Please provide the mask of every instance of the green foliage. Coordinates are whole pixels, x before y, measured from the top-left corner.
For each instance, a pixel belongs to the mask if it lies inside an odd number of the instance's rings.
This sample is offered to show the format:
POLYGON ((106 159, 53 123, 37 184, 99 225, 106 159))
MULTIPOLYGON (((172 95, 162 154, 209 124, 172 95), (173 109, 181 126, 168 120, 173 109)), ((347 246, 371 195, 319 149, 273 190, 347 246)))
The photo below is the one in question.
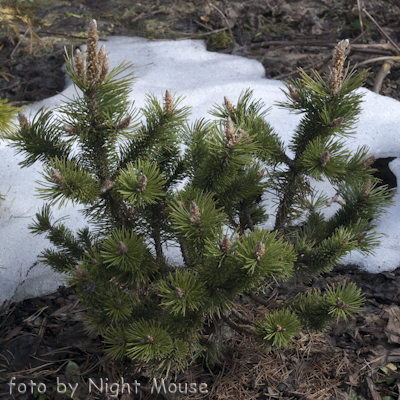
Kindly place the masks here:
POLYGON ((221 361, 224 353, 223 325, 228 324, 239 332, 255 336, 270 349, 289 346, 302 328, 320 331, 341 318, 348 318, 361 310, 364 299, 353 283, 343 282, 322 292, 315 290, 295 297, 281 308, 267 311, 263 321, 252 323, 234 309, 243 293, 259 302, 265 290, 280 281, 296 278, 308 279, 330 270, 351 251, 371 252, 378 243, 378 234, 373 231, 377 219, 391 203, 391 192, 373 177, 372 158, 364 146, 353 153, 346 148, 346 142, 361 111, 361 96, 355 91, 365 80, 366 74, 343 69, 345 41, 340 43, 334 54, 335 67, 325 81, 317 72, 314 79, 301 72, 300 78, 287 83, 287 102, 280 105, 304 115, 289 145, 295 157, 291 159, 284 144, 266 120, 268 110, 261 101, 253 100, 251 89, 244 90, 234 106, 226 97, 224 103, 210 110, 216 121, 199 120, 188 125, 189 109, 181 105, 182 100, 167 91, 162 102, 150 94, 143 109, 135 110, 128 97, 135 78, 125 63, 110 72, 104 48, 98 51, 96 23, 91 21, 87 52, 66 55, 67 73, 83 95, 66 100, 55 118, 53 110, 40 110, 31 122, 20 115, 20 130, 8 135, 11 145, 26 156, 21 165, 27 167, 39 160, 45 164, 39 195, 48 201, 31 227, 33 233, 46 235, 54 247, 43 251, 43 262, 58 271, 67 273, 69 281, 88 310, 86 321, 88 332, 101 334, 109 352, 115 359, 127 357, 147 364, 156 375, 178 373, 197 361, 211 368, 221 361), (80 204, 90 226, 75 233, 51 216, 50 205, 62 205, 68 201, 80 204), (272 230, 261 227, 268 219, 263 200, 267 192, 274 194, 277 200, 275 225, 272 230), (311 179, 328 181, 338 192, 332 199, 312 188, 311 179), (340 205, 333 216, 327 219, 323 213, 334 203, 340 205), (177 261, 166 256, 167 247, 179 252, 177 261), (235 319, 247 324, 248 328, 237 325, 235 319))
POLYGON ((286 309, 282 309, 277 311, 276 311, 266 317, 262 324, 257 324, 255 332, 256 337, 265 342, 268 347, 279 347, 288 346, 290 343, 292 338, 300 332, 300 325, 296 314, 286 309))

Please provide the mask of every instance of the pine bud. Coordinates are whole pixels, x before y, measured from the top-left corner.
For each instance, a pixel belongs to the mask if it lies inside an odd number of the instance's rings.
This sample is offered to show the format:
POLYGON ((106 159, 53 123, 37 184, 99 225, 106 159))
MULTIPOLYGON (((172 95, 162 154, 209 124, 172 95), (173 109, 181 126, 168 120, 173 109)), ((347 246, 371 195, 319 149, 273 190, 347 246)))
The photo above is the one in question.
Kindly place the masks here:
POLYGON ((172 113, 174 110, 174 106, 172 97, 169 90, 166 90, 166 92, 164 102, 164 112, 167 113, 172 113))
POLYGON ((232 112, 235 112, 235 109, 229 99, 225 96, 224 99, 225 106, 232 112))
POLYGON ((122 338, 118 337, 114 337, 114 340, 120 345, 124 345, 125 343, 125 342, 122 338))
POLYGON ((18 113, 18 117, 19 123, 21 128, 29 128, 30 126, 28 121, 24 113, 20 111, 18 113))
POLYGON ((42 214, 36 213, 36 217, 38 221, 42 224, 44 223, 44 220, 42 216, 40 215, 42 214))
POLYGON ((136 190, 137 192, 141 192, 145 190, 146 190, 147 182, 147 177, 144 175, 140 177, 138 181, 136 190))
POLYGON ((260 240, 256 245, 254 251, 255 257, 258 262, 261 261, 262 258, 265 253, 265 246, 260 240))
POLYGON ((277 332, 282 332, 287 330, 280 325, 278 323, 275 327, 277 332))
POLYGON ((219 239, 219 245, 221 249, 224 253, 229 253, 231 247, 231 243, 230 239, 228 235, 224 235, 224 237, 223 239, 219 239))
POLYGON ((75 135, 77 133, 77 129, 76 128, 66 124, 63 125, 63 130, 70 135, 75 135))
POLYGON ((364 184, 362 190, 362 195, 364 199, 368 199, 370 196, 371 184, 371 180, 367 180, 364 184))
POLYGON ((94 281, 92 280, 91 280, 84 282, 81 286, 81 287, 84 292, 93 293, 96 291, 96 285, 94 281))
POLYGON ((81 51, 79 50, 81 49, 76 49, 75 54, 75 68, 77 72, 79 79, 83 82, 85 82, 85 77, 84 64, 81 51))
POLYGON ((192 224, 196 224, 200 221, 200 217, 201 215, 199 211, 199 208, 195 202, 193 202, 191 203, 190 216, 190 221, 192 224))
POLYGON ((329 72, 327 82, 332 94, 337 95, 341 89, 342 83, 342 77, 344 62, 346 58, 345 53, 347 48, 349 44, 349 40, 345 39, 338 43, 333 52, 332 66, 329 72))
POLYGON ((367 167, 374 163, 375 159, 375 155, 371 155, 373 156, 368 157, 364 162, 362 165, 363 167, 367 167))
POLYGON ((120 309, 121 307, 122 302, 121 299, 118 299, 116 302, 115 307, 116 309, 120 309))
POLYGON ((103 63, 103 61, 106 55, 105 47, 104 43, 101 47, 99 53, 98 51, 97 59, 98 65, 99 71, 103 63))
POLYGON ((265 172, 265 168, 264 168, 258 172, 254 180, 255 181, 259 180, 263 176, 265 172))
POLYGON ((154 342, 154 340, 153 336, 149 335, 147 335, 145 339, 140 340, 140 343, 145 344, 150 344, 154 342))
POLYGON ((348 305, 338 297, 337 300, 337 304, 338 308, 342 308, 341 309, 345 308, 349 308, 349 305, 348 305))
POLYGON ((63 177, 61 173, 57 170, 53 168, 52 167, 51 173, 52 171, 52 177, 55 182, 59 185, 59 189, 62 190, 64 190, 65 189, 63 177))
POLYGON ((94 265, 98 265, 99 263, 99 261, 97 259, 93 258, 92 257, 91 261, 94 265))
POLYGON ((121 120, 115 127, 116 131, 119 131, 125 129, 129 126, 132 119, 131 115, 121 120))
POLYGON ((109 59, 107 55, 105 55, 103 60, 101 64, 100 75, 99 79, 99 83, 103 83, 108 73, 109 69, 109 59))
POLYGON ((356 238, 358 243, 360 243, 364 241, 367 235, 367 232, 365 232, 363 233, 356 238))
POLYGON ((77 272, 81 277, 85 277, 87 276, 87 272, 82 270, 77 264, 75 267, 75 268, 77 272))
POLYGON ((328 151, 324 151, 326 152, 321 153, 319 157, 320 165, 324 168, 329 161, 331 156, 331 152, 330 154, 328 151))
POLYGON ((98 44, 97 23, 94 18, 89 24, 88 32, 87 47, 86 70, 86 75, 88 84, 96 82, 98 77, 100 68, 98 64, 97 58, 98 44))
POLYGON ((343 239, 342 244, 343 245, 347 243, 348 243, 348 242, 350 238, 350 236, 349 235, 345 235, 347 236, 343 239))
POLYGON ((185 291, 184 291, 178 287, 175 287, 174 289, 177 297, 179 298, 183 298, 185 294, 185 291))
POLYGON ((124 255, 128 253, 128 247, 121 241, 119 241, 118 246, 119 246, 119 250, 115 253, 118 255, 124 255))
POLYGON ((114 186, 114 184, 116 183, 109 179, 107 179, 104 183, 102 187, 100 189, 100 193, 104 194, 105 193, 114 186))
POLYGON ((235 132, 233 123, 231 118, 229 117, 228 116, 226 123, 226 130, 225 128, 227 143, 233 140, 235 135, 235 132))
POLYGON ((301 104, 301 101, 298 93, 292 85, 289 85, 289 92, 292 99, 296 102, 300 104, 301 104))
POLYGON ((343 117, 339 117, 337 118, 336 118, 329 123, 330 126, 333 127, 340 127, 342 124, 344 119, 343 117))

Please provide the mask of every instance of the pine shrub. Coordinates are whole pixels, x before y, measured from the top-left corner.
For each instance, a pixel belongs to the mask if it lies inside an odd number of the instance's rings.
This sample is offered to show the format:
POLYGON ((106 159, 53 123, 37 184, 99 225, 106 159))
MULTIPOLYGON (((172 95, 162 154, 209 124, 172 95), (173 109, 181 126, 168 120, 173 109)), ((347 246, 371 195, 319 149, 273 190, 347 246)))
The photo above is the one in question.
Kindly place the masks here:
POLYGON ((162 101, 149 94, 145 108, 136 110, 128 99, 135 77, 126 71, 132 65, 125 63, 111 71, 104 45, 99 51, 96 23, 93 19, 89 26, 87 50, 66 56, 67 73, 83 94, 61 105, 56 111, 43 109, 30 122, 20 113, 20 131, 9 136, 14 147, 27 156, 21 166, 27 167, 39 160, 44 163, 43 181, 38 194, 47 202, 30 228, 34 234, 45 234, 54 246, 43 252, 43 262, 57 271, 64 272, 87 308, 87 330, 102 335, 107 351, 116 358, 128 357, 152 367, 154 375, 183 370, 191 363, 203 361, 209 366, 219 362, 223 349, 221 331, 224 325, 262 341, 269 350, 289 346, 302 328, 319 331, 340 318, 348 318, 362 309, 364 298, 355 285, 344 281, 323 291, 314 290, 293 298, 282 307, 265 307, 265 315, 255 321, 248 320, 235 309, 243 294, 265 306, 265 289, 290 278, 310 279, 330 270, 352 250, 370 253, 379 242, 374 227, 377 219, 391 202, 391 194, 386 186, 378 185, 371 166, 374 158, 365 146, 352 153, 346 147, 346 141, 360 113, 362 96, 357 90, 365 81, 368 72, 357 73, 344 67, 347 40, 340 42, 333 53, 333 61, 328 75, 323 78, 315 70, 312 78, 301 70, 299 78, 286 83, 286 102, 278 105, 303 115, 290 143, 291 154, 266 120, 267 111, 262 102, 253 100, 251 90, 245 90, 234 106, 229 99, 211 109, 214 121, 199 120, 190 125, 188 119, 189 109, 167 91, 162 101), (52 217, 51 207, 69 202, 83 205, 88 227, 75 232, 52 217), (269 217, 263 203, 266 191, 277 195, 275 227, 269 230, 262 227, 269 217), (338 193, 332 198, 315 191, 310 182, 323 179, 331 183, 338 193), (182 263, 175 263, 168 258, 167 246, 179 249, 182 263), (331 218, 324 217, 324 210, 335 202, 340 206, 331 218))

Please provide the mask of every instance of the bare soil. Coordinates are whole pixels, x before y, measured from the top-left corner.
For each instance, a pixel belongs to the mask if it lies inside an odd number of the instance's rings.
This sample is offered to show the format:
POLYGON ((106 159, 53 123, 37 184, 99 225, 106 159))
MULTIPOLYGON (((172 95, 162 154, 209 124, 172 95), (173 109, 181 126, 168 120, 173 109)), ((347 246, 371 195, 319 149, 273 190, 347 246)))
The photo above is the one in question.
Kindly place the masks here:
MULTIPOLYGON (((400 63, 394 61, 387 76, 381 79, 384 61, 375 58, 398 56, 400 43, 400 0, 360 1, 360 8, 357 1, 314 0, 290 1, 281 0, 241 1, 212 1, 224 14, 226 19, 206 1, 115 0, 95 1, 34 0, 40 7, 34 14, 48 25, 37 29, 38 35, 51 46, 43 47, 38 44, 29 52, 29 38, 0 38, 0 97, 21 104, 28 104, 54 95, 63 90, 64 45, 68 50, 85 42, 85 32, 89 21, 95 17, 102 36, 112 35, 143 36, 156 40, 194 38, 205 39, 209 50, 239 55, 257 59, 264 65, 267 78, 278 79, 295 78, 299 67, 310 71, 315 68, 322 73, 329 63, 332 49, 339 40, 347 38, 354 45, 347 57, 351 64, 370 69, 367 87, 387 96, 400 100, 400 63), (360 25, 359 8, 361 12, 363 33, 360 25), (227 24, 232 32, 232 39, 227 24)), ((311 287, 324 288, 327 284, 343 280, 356 282, 366 296, 366 310, 347 323, 341 321, 322 334, 301 333, 294 348, 278 354, 269 354, 256 344, 227 330, 225 337, 226 350, 224 364, 210 371, 197 366, 177 377, 181 382, 207 382, 209 391, 205 397, 183 396, 187 398, 224 399, 400 399, 400 270, 372 275, 352 267, 339 265, 331 272, 306 284, 284 283, 265 295, 271 306, 284 300, 287 293, 301 292, 311 287)), ((79 367, 81 377, 86 383, 88 378, 108 378, 110 382, 138 380, 143 386, 136 396, 119 398, 156 398, 149 393, 150 382, 146 370, 129 362, 114 362, 104 355, 100 337, 85 335, 83 325, 84 311, 72 288, 61 288, 52 295, 13 304, 8 312, 0 315, 0 395, 10 399, 8 381, 15 376, 19 382, 33 381, 47 383, 49 399, 62 399, 53 389, 58 376, 66 383, 74 381, 66 366, 69 361, 74 361, 79 367)), ((244 296, 237 307, 247 316, 256 315, 259 305, 244 296)), ((384 171, 388 160, 380 160, 381 177, 393 187, 398 186, 395 178, 384 171)), ((13 395, 15 399, 47 399, 27 393, 13 395)), ((87 387, 82 383, 77 398, 88 398, 87 387)), ((109 398, 109 393, 90 394, 91 398, 109 398)))

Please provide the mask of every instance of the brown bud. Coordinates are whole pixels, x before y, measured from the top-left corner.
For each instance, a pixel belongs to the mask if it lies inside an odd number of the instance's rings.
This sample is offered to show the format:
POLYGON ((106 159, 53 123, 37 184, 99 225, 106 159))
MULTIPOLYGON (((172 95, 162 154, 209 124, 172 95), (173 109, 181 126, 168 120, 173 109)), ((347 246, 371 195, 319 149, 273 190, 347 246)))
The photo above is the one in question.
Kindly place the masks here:
POLYGON ((97 259, 93 258, 92 257, 91 261, 94 265, 98 265, 99 263, 99 261, 97 259))
POLYGON ((101 47, 99 53, 98 51, 97 59, 98 65, 99 71, 103 63, 103 61, 106 55, 105 47, 104 43, 101 47))
POLYGON ((87 276, 87 272, 82 270, 77 264, 75 267, 75 268, 77 272, 80 276, 85 277, 87 276))
POLYGON ((184 291, 178 287, 175 287, 174 289, 177 297, 179 298, 183 298, 185 294, 185 291, 184 291))
POLYGON ((229 99, 225 96, 224 99, 225 106, 232 112, 235 112, 235 109, 229 99))
POLYGON ((64 190, 65 189, 63 177, 61 173, 57 170, 53 168, 52 167, 51 173, 52 171, 52 177, 55 182, 59 185, 59 189, 62 190, 64 190))
POLYGON ((275 327, 277 332, 280 332, 285 331, 287 330, 280 325, 278 323, 275 327))
POLYGON ((260 178, 264 175, 265 171, 265 168, 264 168, 258 172, 254 180, 256 181, 260 179, 262 179, 260 178))
POLYGON ((191 203, 190 216, 190 222, 193 224, 197 224, 200 220, 201 215, 199 209, 199 208, 195 202, 193 202, 191 203))
POLYGON ((357 237, 357 242, 360 243, 364 241, 367 235, 367 232, 365 232, 363 233, 357 237))
POLYGON ((82 56, 80 49, 76 49, 75 54, 75 68, 77 72, 79 79, 83 82, 85 81, 85 77, 84 64, 82 56))
POLYGON ((219 245, 221 249, 224 253, 229 253, 231 247, 231 243, 230 239, 228 235, 224 235, 224 237, 223 239, 219 239, 219 245))
POLYGON ((36 213, 36 217, 40 223, 44 223, 44 220, 42 216, 40 215, 42 214, 36 213))
POLYGON ((107 179, 104 183, 102 187, 100 189, 100 193, 104 194, 105 193, 114 186, 114 184, 116 183, 109 179, 107 179))
POLYGON ((289 92, 292 99, 296 102, 300 104, 301 102, 300 98, 298 93, 292 85, 289 85, 289 92))
POLYGON ((109 59, 107 55, 105 55, 103 60, 102 61, 100 69, 100 72, 99 83, 103 83, 108 73, 109 69, 109 59))
POLYGON ((263 244, 260 240, 256 245, 254 250, 254 254, 256 259, 258 262, 261 261, 262 258, 265 253, 265 244, 263 244))
POLYGON ((136 190, 137 192, 141 192, 145 190, 146 190, 147 182, 147 177, 144 175, 140 177, 138 181, 136 190))
POLYGON ((97 82, 100 70, 97 59, 98 43, 97 24, 95 18, 89 23, 87 44, 86 71, 86 76, 88 84, 97 82))
POLYGON ((364 184, 362 190, 362 196, 366 199, 368 199, 370 196, 371 184, 371 180, 367 180, 364 184))
POLYGON ((172 113, 174 110, 174 105, 172 97, 169 90, 166 90, 166 92, 164 102, 164 112, 167 113, 172 113))
POLYGON ((346 58, 345 53, 347 48, 349 44, 349 40, 345 39, 338 43, 333 52, 332 65, 329 70, 327 82, 332 94, 337 95, 341 89, 342 83, 342 78, 344 62, 346 58))
POLYGON ((63 125, 63 130, 67 133, 71 135, 75 135, 77 133, 77 129, 76 128, 66 124, 63 125))
POLYGON ((229 142, 233 140, 235 135, 235 131, 233 123, 231 118, 229 117, 228 116, 226 123, 226 130, 225 128, 227 142, 229 142))
POLYGON ((93 293, 96 291, 96 285, 94 281, 92 280, 91 280, 84 282, 81 286, 82 290, 86 292, 93 293))
POLYGON ((154 340, 153 336, 149 335, 147 335, 145 339, 140 340, 140 343, 145 344, 150 344, 154 342, 154 340))
POLYGON ((336 118, 329 123, 330 126, 333 127, 340 127, 342 124, 344 119, 343 117, 339 117, 337 118, 336 118))
POLYGON ((324 152, 319 155, 319 159, 321 167, 325 167, 328 162, 329 162, 331 155, 332 154, 327 151, 324 152))
POLYGON ((345 235, 347 236, 343 239, 342 244, 344 244, 348 243, 348 242, 350 238, 350 236, 349 235, 345 235))
POLYGON ((121 307, 122 302, 121 299, 118 299, 116 302, 115 307, 116 309, 120 309, 121 307))
POLYGON ((119 241, 118 246, 119 246, 119 250, 115 253, 118 255, 124 255, 128 253, 128 247, 121 241, 119 241))
POLYGON ((374 163, 375 159, 375 155, 371 155, 373 156, 368 157, 364 162, 362 166, 365 167, 367 167, 374 163))
POLYGON ((127 116, 118 123, 115 127, 116 131, 119 131, 125 129, 129 126, 132 119, 132 117, 131 116, 127 116))
POLYGON ((19 123, 21 128, 29 128, 29 123, 24 113, 20 111, 18 113, 18 117, 19 123))
POLYGON ((349 308, 349 305, 348 305, 338 297, 337 300, 337 306, 342 309, 345 308, 349 308))

